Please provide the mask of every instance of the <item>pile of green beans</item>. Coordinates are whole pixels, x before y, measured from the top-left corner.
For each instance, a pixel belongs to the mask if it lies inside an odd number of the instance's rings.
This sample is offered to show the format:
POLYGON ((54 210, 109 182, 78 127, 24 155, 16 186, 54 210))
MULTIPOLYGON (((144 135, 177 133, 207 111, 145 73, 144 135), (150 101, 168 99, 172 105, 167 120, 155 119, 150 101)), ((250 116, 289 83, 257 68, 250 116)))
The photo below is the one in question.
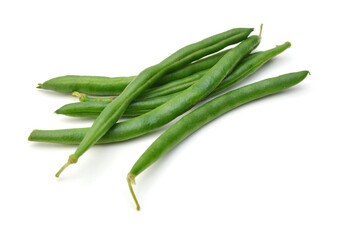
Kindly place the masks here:
MULTIPOLYGON (((144 91, 166 74, 174 71, 200 58, 220 50, 229 45, 234 44, 246 38, 251 33, 253 29, 247 29, 237 28, 213 36, 196 43, 187 46, 179 50, 165 59, 161 62, 145 69, 131 81, 118 97, 109 103, 103 110, 95 120, 91 127, 86 134, 74 153, 69 156, 68 160, 55 175, 57 178, 69 165, 77 163, 79 157, 83 155, 88 149, 104 136, 107 131, 118 121, 125 111, 130 103, 140 95, 144 91)), ((236 61, 232 61, 232 66, 226 70, 230 71, 241 58, 250 53, 253 49, 251 46, 256 47, 257 43, 250 43, 249 46, 244 45, 241 50, 243 55, 239 58, 235 58, 236 61)), ((236 47, 224 55, 219 62, 244 43, 244 41, 249 41, 246 39, 236 47)), ((214 65, 207 73, 211 72, 214 67, 214 65)), ((184 111, 188 110, 187 106, 184 111)))
MULTIPOLYGON (((289 42, 282 44, 266 51, 257 52, 248 56, 242 60, 228 76, 216 87, 208 98, 220 93, 224 91, 236 83, 242 80, 253 73, 271 59, 291 46, 289 42)), ((138 99, 131 103, 123 115, 125 117, 132 117, 140 115, 153 109, 163 104, 176 95, 176 93, 186 89, 200 79, 187 82, 183 81, 187 78, 183 78, 166 84, 161 86, 162 89, 180 89, 177 91, 170 91, 168 94, 164 93, 151 98, 138 99)), ((105 108, 109 101, 114 100, 110 98, 91 98, 84 94, 75 93, 80 96, 80 100, 83 102, 67 104, 56 110, 55 113, 76 117, 96 117, 105 108)), ((191 76, 194 78, 195 73, 191 76)), ((187 79, 191 79, 188 76, 187 79)))
POLYGON ((159 63, 145 69, 136 76, 126 77, 114 77, 69 75, 53 78, 39 85, 38 88, 65 93, 70 93, 79 98, 80 102, 67 104, 56 110, 55 113, 75 117, 94 117, 94 122, 90 128, 80 128, 53 130, 33 130, 28 139, 29 141, 68 144, 78 145, 76 151, 69 156, 68 160, 54 176, 58 177, 69 165, 76 163, 80 157, 94 144, 104 144, 124 141, 144 135, 169 123, 181 115, 185 114, 182 118, 165 131, 142 155, 127 174, 127 184, 139 211, 140 207, 132 186, 135 182, 136 177, 161 157, 194 132, 221 115, 241 105, 266 96, 279 92, 299 83, 308 75, 308 71, 295 72, 264 80, 227 92, 228 88, 241 81, 259 69, 267 62, 291 46, 289 42, 282 44, 268 50, 251 53, 260 44, 262 24, 260 34, 249 36, 253 28, 235 28, 210 37, 182 48, 159 63), (202 105, 186 114, 190 109, 200 103, 202 105), (125 121, 117 122, 122 117, 130 118, 125 121), (238 44, 230 49, 223 49, 233 44, 238 44))

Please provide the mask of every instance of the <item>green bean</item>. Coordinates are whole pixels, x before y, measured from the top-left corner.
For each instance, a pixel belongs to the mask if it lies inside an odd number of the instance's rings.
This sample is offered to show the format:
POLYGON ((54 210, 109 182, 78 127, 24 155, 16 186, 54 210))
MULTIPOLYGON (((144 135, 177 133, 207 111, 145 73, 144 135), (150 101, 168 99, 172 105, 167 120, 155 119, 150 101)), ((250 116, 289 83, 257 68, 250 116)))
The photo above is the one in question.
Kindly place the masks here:
MULTIPOLYGON (((233 29, 224 33, 216 35, 185 47, 179 50, 158 64, 143 70, 123 91, 117 98, 107 105, 101 113, 95 120, 93 124, 73 154, 69 156, 68 160, 54 176, 59 177, 60 173, 68 166, 77 162, 79 157, 82 155, 104 135, 118 120, 125 111, 130 103, 160 78, 165 74, 174 71, 191 62, 202 57, 215 52, 231 44, 237 43, 248 36, 253 29, 233 29)), ((256 47, 260 39, 259 37, 256 37, 259 40, 254 42, 254 37, 250 37, 224 55, 218 63, 212 67, 212 68, 205 76, 224 59, 231 63, 227 71, 232 69, 242 58, 253 50, 251 46, 256 47), (243 54, 242 57, 238 57, 230 55, 231 51, 237 54, 243 54), (229 55, 234 60, 228 61, 226 57, 229 55)), ((214 73, 223 72, 217 69, 214 73)), ((215 85, 211 91, 217 86, 215 85)), ((197 85, 197 83, 190 88, 197 85)), ((205 85, 201 87, 208 87, 205 85)))
MULTIPOLYGON (((74 91, 98 96, 108 96, 119 95, 125 88, 136 76, 124 77, 117 77, 89 76, 69 75, 53 78, 41 84, 38 84, 37 88, 55 91, 65 93, 70 93, 74 91)), ((225 50, 210 56, 203 58, 166 75, 165 75, 159 80, 162 84, 171 81, 186 77, 199 71, 207 69, 213 66, 228 50, 225 50)), ((160 83, 156 83, 156 85, 160 85, 160 83)))
POLYGON ((88 76, 68 75, 64 76, 53 78, 41 84, 38 84, 37 88, 55 91, 65 93, 70 93, 74 91, 82 92, 94 95, 100 95, 104 96, 109 95, 117 95, 121 93, 125 88, 136 76, 126 77, 114 77, 114 78, 99 76, 88 76))
MULTIPOLYGON (((229 87, 253 73, 269 60, 275 56, 279 54, 291 46, 289 42, 283 44, 271 49, 265 51, 253 53, 242 60, 238 66, 228 75, 212 93, 210 97, 212 97, 227 89, 229 87)), ((104 109, 107 103, 91 103, 87 104, 79 103, 72 103, 64 106, 57 110, 56 113, 71 116, 86 116, 86 111, 91 116, 96 116, 104 109), (94 112, 98 113, 96 115, 92 113, 94 112), (88 108, 88 111, 85 109, 88 108)), ((126 111, 126 116, 130 116, 128 111, 132 111, 134 113, 144 113, 146 110, 149 111, 161 105, 177 95, 174 94, 171 94, 171 95, 146 99, 142 100, 136 100, 132 103, 131 103, 126 111)), ((176 83, 176 81, 169 83, 170 84, 176 83)), ((193 84, 193 82, 187 84, 193 84)), ((169 84, 165 84, 164 86, 169 84)))
POLYGON ((137 210, 140 209, 139 204, 133 191, 131 184, 135 184, 135 177, 137 176, 160 158, 171 150, 186 138, 209 122, 215 119, 225 113, 239 106, 265 96, 276 93, 299 83, 306 77, 309 72, 307 71, 302 71, 283 75, 273 78, 268 79, 251 84, 229 92, 210 101, 186 115, 168 129, 154 141, 151 145, 142 155, 133 166, 127 176, 127 180, 129 188, 137 206, 137 210))

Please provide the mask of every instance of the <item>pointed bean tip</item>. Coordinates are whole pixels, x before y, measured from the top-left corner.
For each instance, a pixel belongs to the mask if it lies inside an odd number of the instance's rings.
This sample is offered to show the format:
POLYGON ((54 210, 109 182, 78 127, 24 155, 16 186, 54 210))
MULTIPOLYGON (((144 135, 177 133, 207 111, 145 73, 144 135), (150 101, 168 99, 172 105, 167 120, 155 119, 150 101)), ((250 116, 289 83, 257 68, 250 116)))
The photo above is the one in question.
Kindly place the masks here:
POLYGON ((32 141, 32 134, 33 134, 35 130, 33 130, 28 137, 27 141, 28 139, 28 141, 32 141))
POLYGON ((56 110, 53 112, 56 114, 60 114, 60 108, 56 110))
POLYGON ((259 36, 260 38, 262 34, 263 24, 262 22, 260 25, 260 29, 259 36))
POLYGON ((140 210, 140 206, 133 189, 132 186, 132 184, 135 185, 135 177, 130 171, 127 176, 127 181, 129 188, 131 194, 136 205, 137 212, 138 211, 140 210))

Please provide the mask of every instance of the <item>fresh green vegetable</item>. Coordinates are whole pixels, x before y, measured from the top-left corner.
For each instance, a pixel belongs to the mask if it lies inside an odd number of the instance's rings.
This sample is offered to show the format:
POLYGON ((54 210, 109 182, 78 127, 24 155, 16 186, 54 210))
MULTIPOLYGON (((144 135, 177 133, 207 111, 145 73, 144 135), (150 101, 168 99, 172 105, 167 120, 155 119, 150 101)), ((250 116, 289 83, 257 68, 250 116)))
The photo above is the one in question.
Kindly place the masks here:
POLYGON ((77 91, 94 95, 101 96, 117 95, 121 93, 130 82, 135 78, 134 76, 128 77, 112 77, 114 78, 99 76, 89 76, 69 75, 53 78, 41 84, 38 84, 37 88, 55 91, 65 93, 70 93, 74 91, 77 91))
MULTIPOLYGON (((185 102, 192 102, 191 98, 188 95, 190 91, 195 92, 194 88, 190 90, 190 88, 181 93, 176 93, 172 100, 168 99, 159 107, 141 116, 118 123, 107 132, 97 143, 98 144, 110 143, 128 140, 145 134, 154 130, 168 123, 184 112, 187 106, 186 106, 185 102)), ((35 130, 30 134, 29 139, 30 141, 49 142, 67 144, 79 144, 84 137, 88 130, 88 128, 80 128, 76 129, 45 130, 35 130)), ((105 106, 106 102, 83 102, 78 106, 87 105, 75 113, 80 114, 90 108, 89 106, 94 106, 94 112, 96 107, 94 104, 105 106)), ((71 106, 68 113, 66 108, 62 110, 64 114, 70 114, 75 112, 71 106)), ((148 102, 147 107, 151 107, 153 103, 150 99, 145 99, 144 102, 148 102)), ((223 69, 219 64, 217 68, 223 69)), ((207 80, 208 82, 214 79, 207 80)), ((253 38, 257 41, 256 37, 253 38)))
MULTIPOLYGON (((66 164, 62 166, 55 176, 59 177, 60 173, 68 166, 77 162, 79 157, 82 155, 104 135, 118 120, 125 111, 130 103, 148 88, 167 73, 174 71, 202 57, 218 51, 227 46, 238 42, 247 37, 253 29, 233 29, 228 31, 211 37, 199 42, 190 45, 179 50, 158 64, 143 70, 123 91, 117 98, 107 105, 101 113, 96 119, 91 127, 77 148, 74 154, 70 155, 66 164)), ((256 37, 251 37, 244 41, 224 55, 218 63, 212 67, 200 81, 189 88, 190 89, 198 84, 210 72, 215 75, 211 78, 217 78, 217 74, 224 71, 219 69, 211 71, 224 59, 230 63, 226 66, 227 75, 240 60, 254 49, 258 45, 260 38, 256 37)), ((213 89, 206 85, 200 86, 212 90, 205 96, 201 96, 202 98, 207 96, 218 84, 216 84, 213 89)), ((196 104, 198 102, 191 102, 185 106, 196 104)), ((172 101, 178 97, 171 100, 172 101)))
MULTIPOLYGON (((221 83, 212 93, 210 97, 211 97, 224 91, 229 87, 253 73, 269 60, 275 56, 279 54, 291 46, 289 42, 283 44, 271 49, 264 51, 255 53, 244 58, 240 63, 221 83)), ((106 107, 107 103, 101 102, 99 103, 74 103, 68 104, 55 111, 56 113, 76 117, 81 117, 90 116, 95 117, 106 107)), ((170 94, 172 95, 155 97, 153 98, 136 100, 130 104, 123 116, 127 117, 140 115, 157 107, 161 105, 177 95, 175 94, 170 94)), ((160 86, 163 87, 166 85, 176 84, 179 80, 177 80, 170 83, 160 86)), ((192 82, 184 83, 184 86, 188 85, 189 86, 197 81, 192 82)))
POLYGON ((225 113, 239 106, 265 96, 276 93, 299 83, 308 75, 309 71, 303 71, 283 75, 254 83, 240 88, 227 93, 212 100, 186 115, 168 129, 158 138, 150 146, 142 155, 133 166, 127 176, 128 184, 138 210, 140 209, 139 204, 132 188, 131 184, 135 184, 135 177, 137 176, 164 155, 171 150, 182 141, 196 131, 209 122, 215 119, 225 113))

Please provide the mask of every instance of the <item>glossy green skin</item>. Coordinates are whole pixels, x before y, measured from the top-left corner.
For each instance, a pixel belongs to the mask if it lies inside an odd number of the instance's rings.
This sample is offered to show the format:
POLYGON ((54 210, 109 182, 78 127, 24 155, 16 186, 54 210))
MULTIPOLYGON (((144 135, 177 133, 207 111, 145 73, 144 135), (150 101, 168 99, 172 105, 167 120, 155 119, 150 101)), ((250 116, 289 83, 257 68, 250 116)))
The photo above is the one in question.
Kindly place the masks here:
MULTIPOLYGON (((185 47, 179 50, 158 64, 150 67, 144 70, 134 79, 130 83, 117 98, 109 103, 95 120, 93 124, 77 148, 74 154, 70 155, 68 161, 70 163, 75 163, 80 156, 82 155, 104 135, 118 120, 122 116, 129 104, 141 94, 145 90, 167 73, 174 71, 202 57, 218 51, 227 46, 241 41, 249 35, 252 29, 233 29, 223 33, 218 34, 198 42, 185 47)), ((225 54, 224 56, 219 62, 233 51, 234 49, 225 54)), ((233 59, 236 56, 232 56, 233 59)))
POLYGON ((100 95, 104 96, 111 95, 116 95, 120 94, 131 81, 135 78, 134 76, 128 77, 114 77, 114 78, 98 76, 84 76, 72 75, 64 76, 53 78, 43 83, 38 85, 38 89, 39 88, 65 93, 70 93, 76 91, 100 96, 100 95))
MULTIPOLYGON (((117 124, 109 130, 107 134, 100 139, 97 143, 104 143, 128 140, 150 132, 168 123, 192 107, 212 92, 216 86, 220 84, 221 80, 231 71, 238 62, 258 45, 260 40, 259 36, 252 36, 238 45, 229 52, 210 70, 195 84, 186 90, 176 96, 164 104, 149 112, 140 116, 117 124)), ((52 140, 61 136, 64 131, 57 130, 53 132, 47 131, 35 130, 30 135, 29 140, 34 141, 54 141, 52 140)), ((83 138, 83 135, 88 129, 75 129, 65 132, 61 139, 61 143, 76 144, 83 138)))
MULTIPOLYGON (((69 75, 53 78, 43 83, 38 85, 38 88, 60 92, 65 93, 70 93, 76 91, 92 95, 101 96, 108 96, 119 95, 126 87, 136 76, 124 77, 116 77, 90 76, 69 75)), ((171 73, 165 75, 155 84, 158 85, 171 81, 187 77, 202 70, 208 69, 214 65, 228 50, 225 50, 218 53, 191 63, 171 73)))
MULTIPOLYGON (((238 66, 234 69, 232 73, 221 82, 219 86, 214 90, 210 96, 211 97, 220 93, 224 91, 229 87, 253 73, 269 60, 275 56, 279 54, 291 46, 289 42, 283 44, 271 49, 261 52, 257 52, 248 56, 242 60, 238 66)), ((65 105, 56 111, 56 113, 74 117, 91 116, 95 117, 106 107, 107 103, 73 103, 65 105)), ((125 113, 125 117, 140 115, 163 104, 175 96, 177 94, 172 94, 167 96, 159 96, 151 99, 140 100, 136 100, 132 103, 129 106, 125 113)), ((190 86, 197 81, 182 83, 183 87, 190 86)), ((181 80, 177 80, 170 83, 163 85, 163 87, 166 85, 172 85, 176 83, 181 80)))
POLYGON ((303 71, 283 75, 254 83, 240 88, 227 93, 212 100, 186 115, 168 129, 158 138, 151 145, 143 154, 134 165, 130 171, 130 174, 134 177, 138 175, 165 154, 171 150, 186 138, 209 122, 215 119, 225 113, 239 106, 265 96, 276 93, 299 83, 308 75, 309 71, 303 71))

